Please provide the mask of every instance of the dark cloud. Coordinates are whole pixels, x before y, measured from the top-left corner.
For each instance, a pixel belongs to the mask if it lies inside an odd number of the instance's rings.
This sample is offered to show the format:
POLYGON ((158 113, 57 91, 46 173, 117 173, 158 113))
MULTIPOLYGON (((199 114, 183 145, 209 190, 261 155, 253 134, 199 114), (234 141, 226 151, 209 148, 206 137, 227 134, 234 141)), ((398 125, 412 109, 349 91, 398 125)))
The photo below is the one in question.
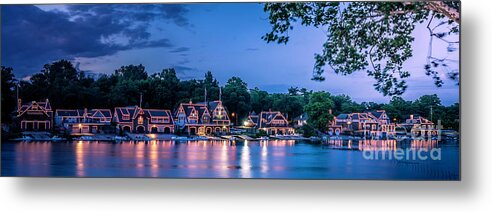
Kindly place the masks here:
POLYGON ((185 47, 178 47, 180 48, 176 48, 168 52, 174 53, 177 53, 186 52, 190 50, 189 48, 185 47))
POLYGON ((158 39, 151 39, 148 30, 152 21, 158 20, 169 21, 179 26, 190 26, 185 16, 187 10, 184 5, 166 4, 85 4, 81 5, 68 5, 66 12, 56 11, 44 11, 35 6, 29 5, 2 5, 1 9, 2 31, 1 48, 2 54, 1 65, 13 67, 18 78, 40 70, 43 64, 60 59, 72 59, 76 57, 95 57, 111 55, 124 50, 154 47, 173 47, 170 41, 164 38, 158 39))
POLYGON ((196 79, 197 77, 201 77, 203 73, 199 72, 197 68, 181 65, 174 65, 173 67, 176 71, 177 74, 180 79, 185 80, 196 79))
POLYGON ((196 69, 191 67, 178 65, 175 65, 174 67, 177 72, 180 73, 185 73, 191 71, 195 71, 196 69))

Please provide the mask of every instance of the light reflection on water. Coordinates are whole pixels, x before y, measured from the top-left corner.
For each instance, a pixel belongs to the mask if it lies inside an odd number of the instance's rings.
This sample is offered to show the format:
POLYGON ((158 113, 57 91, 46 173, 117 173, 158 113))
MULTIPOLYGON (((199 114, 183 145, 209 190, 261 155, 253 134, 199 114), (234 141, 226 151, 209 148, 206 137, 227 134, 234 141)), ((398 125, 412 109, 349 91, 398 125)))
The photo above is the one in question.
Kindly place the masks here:
POLYGON ((417 150, 422 149, 429 150, 433 148, 438 148, 440 143, 436 140, 414 140, 410 141, 410 148, 407 142, 399 142, 395 140, 361 140, 357 141, 351 140, 330 140, 326 142, 326 146, 336 149, 343 149, 354 150, 356 149, 360 151, 395 151, 399 148, 409 148, 417 150))
POLYGON ((459 148, 458 144, 443 145, 435 141, 422 141, 400 142, 393 140, 361 140, 332 140, 322 145, 318 145, 290 140, 274 140, 270 141, 195 141, 181 142, 169 141, 125 142, 119 143, 82 141, 78 142, 6 142, 2 143, 2 175, 11 176, 68 176, 91 177, 160 177, 183 178, 296 178, 305 179, 309 178, 324 179, 457 179, 459 175, 459 148), (394 151, 398 148, 417 149, 443 148, 443 161, 369 161, 362 158, 362 150, 373 150, 394 151))
POLYGON ((250 174, 251 165, 250 156, 250 152, 249 150, 250 148, 248 144, 248 141, 245 141, 241 153, 241 163, 240 161, 241 169, 241 177, 244 178, 251 178, 251 172, 250 174))
POLYGON ((84 149, 84 145, 82 141, 78 141, 75 146, 76 164, 76 168, 77 176, 85 176, 84 167, 85 162, 84 159, 84 154, 85 156, 84 149))

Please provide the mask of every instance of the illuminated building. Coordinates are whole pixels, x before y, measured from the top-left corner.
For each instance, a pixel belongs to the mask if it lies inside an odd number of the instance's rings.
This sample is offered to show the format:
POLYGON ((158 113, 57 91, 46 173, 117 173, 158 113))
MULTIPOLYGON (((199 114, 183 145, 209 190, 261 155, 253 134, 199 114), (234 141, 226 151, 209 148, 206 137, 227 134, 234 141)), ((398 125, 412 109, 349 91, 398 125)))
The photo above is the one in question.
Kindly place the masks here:
POLYGON ((304 113, 299 116, 293 119, 294 125, 294 127, 299 128, 305 125, 306 123, 307 125, 307 119, 308 121, 309 117, 307 113, 304 113))
POLYGON ((116 130, 120 132, 145 133, 163 133, 167 134, 174 133, 174 121, 170 110, 160 109, 144 109, 138 106, 129 106, 127 107, 116 107, 114 111, 114 115, 113 119, 116 124, 116 130))
POLYGON ((400 124, 400 126, 406 129, 412 136, 417 137, 426 137, 437 136, 438 134, 438 130, 432 121, 429 120, 421 116, 416 114, 412 114, 406 119, 405 123, 400 124))
POLYGON ((258 115, 254 112, 249 114, 247 123, 245 123, 245 126, 254 128, 257 130, 263 130, 269 135, 279 135, 279 134, 283 135, 294 134, 294 129, 288 125, 288 121, 283 114, 279 111, 273 111, 263 111, 258 115))
POLYGON ((176 126, 189 135, 202 135, 225 134, 229 133, 230 129, 230 120, 226 108, 222 105, 222 101, 218 100, 218 101, 207 102, 193 103, 191 101, 187 103, 181 103, 176 110, 174 115, 175 121, 176 126))
POLYGON ((337 135, 344 134, 385 138, 395 136, 396 132, 395 130, 396 126, 394 123, 392 123, 384 110, 378 110, 374 111, 371 111, 360 113, 340 114, 333 119, 328 125, 328 133, 331 135, 337 135))
POLYGON ((63 130, 65 130, 71 134, 101 133, 111 131, 112 114, 110 109, 86 109, 57 109, 55 115, 55 125, 59 127, 63 130))
POLYGON ((48 98, 43 102, 32 101, 28 104, 22 105, 22 100, 18 98, 17 107, 17 113, 16 118, 20 125, 20 129, 24 131, 47 131, 53 129, 53 112, 50 104, 48 98))

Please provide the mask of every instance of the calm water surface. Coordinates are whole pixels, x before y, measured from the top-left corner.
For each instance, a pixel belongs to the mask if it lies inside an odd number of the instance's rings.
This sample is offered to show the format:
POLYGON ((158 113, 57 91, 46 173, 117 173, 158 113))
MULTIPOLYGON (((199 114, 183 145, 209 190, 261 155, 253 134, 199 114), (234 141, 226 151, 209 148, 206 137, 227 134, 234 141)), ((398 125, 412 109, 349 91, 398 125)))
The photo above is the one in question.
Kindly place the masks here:
POLYGON ((40 176, 91 177, 156 177, 179 178, 287 178, 310 179, 404 179, 427 180, 459 180, 459 145, 455 142, 417 141, 398 142, 394 141, 332 141, 323 145, 304 142, 279 140, 277 141, 234 142, 224 141, 194 141, 182 143, 171 141, 129 142, 118 143, 102 142, 2 142, 1 167, 1 176, 40 176), (364 157, 364 150, 372 150, 393 153, 398 149, 409 150, 428 150, 432 148, 439 148, 441 160, 416 160, 406 157, 402 160, 391 159, 369 160, 364 157))

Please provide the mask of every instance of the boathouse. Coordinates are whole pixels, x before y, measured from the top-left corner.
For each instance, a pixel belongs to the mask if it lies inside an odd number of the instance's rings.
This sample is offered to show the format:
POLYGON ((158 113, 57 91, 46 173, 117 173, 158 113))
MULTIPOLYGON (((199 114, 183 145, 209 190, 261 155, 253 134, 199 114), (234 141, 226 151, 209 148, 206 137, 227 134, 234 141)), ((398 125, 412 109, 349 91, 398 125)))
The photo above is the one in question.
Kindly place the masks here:
POLYGON ((27 104, 22 104, 22 100, 18 98, 17 107, 17 113, 16 118, 19 124, 20 129, 23 131, 47 131, 53 129, 53 112, 50 104, 48 98, 44 101, 32 101, 27 104))
POLYGON ((223 105, 221 100, 206 102, 193 103, 191 100, 188 103, 181 103, 175 112, 175 123, 178 128, 189 135, 211 135, 226 134, 230 132, 230 120, 226 109, 223 105))
POLYGON ((286 118, 280 111, 273 111, 262 111, 259 115, 253 112, 248 115, 248 119, 245 124, 245 126, 253 127, 258 130, 263 130, 269 135, 287 135, 295 133, 293 128, 289 126, 288 120, 286 118))
POLYGON ((163 133, 167 134, 174 133, 174 121, 170 110, 160 109, 144 109, 138 106, 130 106, 126 107, 116 107, 113 114, 113 119, 116 124, 116 130, 119 132, 144 133, 163 133))
POLYGON ((406 119, 405 123, 400 124, 400 126, 406 129, 408 133, 409 133, 414 137, 430 138, 430 137, 439 135, 438 134, 438 130, 433 122, 417 114, 412 114, 406 119))
POLYGON ((395 136, 395 124, 391 122, 384 110, 378 110, 376 111, 369 111, 360 113, 340 114, 331 121, 328 126, 328 133, 331 135, 338 135, 342 134, 362 136, 378 137, 382 137, 386 138, 391 136, 395 136))
POLYGON ((57 109, 55 113, 55 125, 66 131, 71 134, 75 135, 79 134, 92 134, 97 133, 108 132, 112 131, 111 127, 112 117, 112 113, 110 109, 86 109, 57 109))

